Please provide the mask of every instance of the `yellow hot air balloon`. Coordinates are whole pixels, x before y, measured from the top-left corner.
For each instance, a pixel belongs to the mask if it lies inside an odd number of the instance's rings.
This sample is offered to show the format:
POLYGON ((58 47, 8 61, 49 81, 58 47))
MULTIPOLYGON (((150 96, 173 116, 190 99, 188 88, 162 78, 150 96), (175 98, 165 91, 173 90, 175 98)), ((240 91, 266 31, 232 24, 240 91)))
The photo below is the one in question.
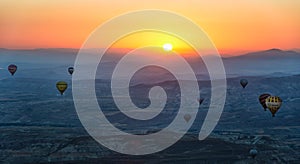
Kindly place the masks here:
POLYGON ((63 81, 60 81, 56 83, 56 86, 59 91, 61 94, 62 96, 63 94, 67 88, 68 86, 68 84, 67 83, 63 81))
POLYGON ((269 96, 265 101, 267 107, 270 111, 271 112, 273 117, 274 117, 276 112, 278 111, 281 106, 282 102, 281 98, 277 96, 269 96))

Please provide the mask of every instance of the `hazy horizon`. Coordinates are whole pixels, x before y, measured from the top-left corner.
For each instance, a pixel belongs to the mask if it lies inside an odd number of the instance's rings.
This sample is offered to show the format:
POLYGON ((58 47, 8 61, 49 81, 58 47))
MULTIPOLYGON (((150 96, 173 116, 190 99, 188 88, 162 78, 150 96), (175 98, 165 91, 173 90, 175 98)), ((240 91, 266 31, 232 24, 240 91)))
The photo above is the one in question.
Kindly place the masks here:
MULTIPOLYGON (((264 49, 256 50, 236 50, 235 53, 221 53, 219 50, 219 54, 223 57, 232 57, 246 55, 252 53, 268 51, 273 50, 287 51, 291 51, 300 52, 300 48, 284 49, 277 48, 273 47, 275 48, 264 49)), ((81 48, 67 48, 69 47, 62 48, 58 48, 54 47, 50 48, 10 48, 0 47, 0 50, 20 51, 28 51, 45 50, 68 50, 79 51, 80 49, 81 48)), ((135 49, 125 48, 114 48, 112 49, 111 49, 113 53, 117 53, 115 54, 121 53, 125 50, 126 51, 130 51, 135 49)), ((83 50, 96 50, 100 48, 89 48, 87 49, 81 49, 83 50)), ((184 53, 184 52, 181 54, 190 54, 190 52, 184 53)))

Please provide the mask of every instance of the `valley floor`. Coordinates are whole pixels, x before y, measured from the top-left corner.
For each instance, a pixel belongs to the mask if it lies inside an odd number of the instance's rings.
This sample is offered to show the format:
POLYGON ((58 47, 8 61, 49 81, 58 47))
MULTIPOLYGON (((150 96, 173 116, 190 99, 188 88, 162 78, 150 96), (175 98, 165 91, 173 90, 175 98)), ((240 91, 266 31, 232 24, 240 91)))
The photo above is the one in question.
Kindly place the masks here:
POLYGON ((234 131, 216 131, 208 138, 202 141, 197 141, 197 135, 191 134, 187 134, 177 143, 164 151, 149 155, 141 156, 136 156, 122 155, 114 152, 102 146, 95 141, 87 134, 83 128, 73 127, 53 127, 23 126, 0 126, 0 163, 162 163, 219 163, 300 163, 300 127, 295 128, 299 133, 292 136, 281 135, 277 136, 257 135, 252 135, 234 131), (253 160, 249 155, 249 151, 253 146, 254 141, 256 147, 259 152, 258 156, 253 160))

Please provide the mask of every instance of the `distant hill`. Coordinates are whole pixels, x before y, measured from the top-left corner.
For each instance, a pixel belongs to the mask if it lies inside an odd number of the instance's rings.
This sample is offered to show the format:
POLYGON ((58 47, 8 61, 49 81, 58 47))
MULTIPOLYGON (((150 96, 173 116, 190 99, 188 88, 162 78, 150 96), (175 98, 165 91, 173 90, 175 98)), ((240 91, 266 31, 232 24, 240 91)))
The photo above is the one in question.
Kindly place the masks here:
POLYGON ((263 59, 267 60, 282 59, 300 59, 300 53, 295 51, 285 51, 278 49, 271 49, 269 50, 262 51, 247 53, 247 54, 231 57, 229 58, 232 59, 257 59, 261 60, 263 59))
POLYGON ((300 74, 300 53, 293 51, 285 51, 277 49, 270 49, 270 50, 255 52, 233 57, 228 58, 224 58, 223 60, 226 70, 227 74, 235 74, 247 76, 252 75, 250 76, 263 75, 277 75, 282 74, 287 75, 300 74))
MULTIPOLYGON (((263 75, 274 76, 286 76, 300 73, 300 53, 295 51, 285 51, 278 49, 271 49, 269 50, 254 52, 232 57, 223 57, 223 61, 225 68, 228 77, 249 76, 259 76, 263 75)), ((55 78, 55 74, 59 74, 69 66, 74 64, 78 50, 79 49, 66 49, 59 48, 55 49, 42 49, 18 50, 0 49, 0 74, 4 73, 7 78, 9 75, 6 70, 7 65, 13 63, 19 66, 19 68, 27 71, 26 76, 24 73, 23 77, 27 76, 45 76, 44 72, 51 72, 52 78, 55 78), (45 70, 39 75, 39 69, 45 70), (31 70, 35 72, 31 74, 31 70)), ((192 58, 186 58, 186 59, 194 70, 197 76, 202 80, 207 80, 209 77, 204 63, 201 58, 194 59, 192 58)), ((109 78, 108 70, 112 69, 116 62, 120 58, 120 54, 115 53, 104 58, 104 67, 103 72, 98 78, 109 78)), ((146 82, 148 77, 161 75, 164 73, 149 70, 146 77, 140 77, 146 82)), ((87 53, 96 53, 95 49, 87 50, 87 53)), ((166 78, 159 81, 170 80, 168 75, 162 75, 166 78)), ((19 70, 16 75, 17 76, 22 74, 19 70)))

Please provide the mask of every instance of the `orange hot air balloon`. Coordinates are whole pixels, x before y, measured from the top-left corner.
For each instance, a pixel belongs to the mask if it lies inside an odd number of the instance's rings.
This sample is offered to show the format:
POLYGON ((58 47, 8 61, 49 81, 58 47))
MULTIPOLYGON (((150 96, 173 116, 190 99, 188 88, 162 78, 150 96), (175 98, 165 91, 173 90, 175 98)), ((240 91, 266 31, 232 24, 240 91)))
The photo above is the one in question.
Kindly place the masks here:
POLYGON ((8 66, 8 70, 11 74, 13 76, 17 70, 17 66, 13 64, 12 64, 8 66))
POLYGON ((62 96, 63 94, 67 88, 68 86, 68 84, 67 83, 63 81, 60 81, 56 83, 56 86, 58 90, 61 94, 62 96))

